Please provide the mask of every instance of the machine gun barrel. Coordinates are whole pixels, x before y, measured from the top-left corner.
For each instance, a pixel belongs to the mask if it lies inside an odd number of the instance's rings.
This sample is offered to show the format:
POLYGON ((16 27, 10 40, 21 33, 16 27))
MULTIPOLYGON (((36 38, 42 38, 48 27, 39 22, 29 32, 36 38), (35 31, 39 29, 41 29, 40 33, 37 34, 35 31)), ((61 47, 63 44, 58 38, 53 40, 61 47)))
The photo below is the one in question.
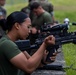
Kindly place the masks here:
POLYGON ((72 25, 76 25, 76 22, 73 22, 72 25))
POLYGON ((59 42, 60 44, 73 43, 76 38, 76 32, 72 32, 72 33, 70 33, 70 34, 69 33, 65 36, 63 37, 56 38, 56 45, 59 45, 59 42), (69 35, 68 34, 69 34, 69 35))

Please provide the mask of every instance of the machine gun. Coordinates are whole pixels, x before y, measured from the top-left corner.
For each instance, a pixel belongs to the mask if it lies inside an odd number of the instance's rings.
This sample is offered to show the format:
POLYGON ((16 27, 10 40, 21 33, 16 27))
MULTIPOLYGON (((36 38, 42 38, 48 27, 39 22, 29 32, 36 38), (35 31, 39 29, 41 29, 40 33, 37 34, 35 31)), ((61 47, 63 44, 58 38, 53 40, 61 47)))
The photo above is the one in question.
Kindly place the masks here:
MULTIPOLYGON (((45 28, 45 26, 43 27, 42 25, 41 30, 41 32, 38 36, 38 37, 33 45, 36 44, 34 45, 38 44, 37 45, 42 43, 42 42, 46 36, 53 35, 57 35, 61 37, 60 35, 68 34, 66 33, 68 29, 68 28, 67 24, 61 24, 63 25, 60 24, 55 26, 54 26, 50 28, 48 24, 45 28), (66 32, 64 34, 64 29, 66 32), (44 34, 45 31, 47 33, 45 34, 44 34), (47 32, 48 30, 49 32, 50 33, 47 32), (39 42, 39 40, 40 40, 40 41, 39 42), (43 33, 42 33, 42 32, 43 32, 43 33)), ((30 48, 30 44, 32 46, 30 43, 30 40, 20 40, 16 41, 16 43, 20 49, 21 50, 28 50, 26 49, 30 48), (23 45, 22 46, 22 44, 23 44, 23 45), (25 44, 26 44, 26 45, 25 46, 25 44)))
MULTIPOLYGON (((47 49, 49 52, 48 56, 47 57, 48 57, 52 56, 55 51, 57 51, 57 50, 60 46, 61 45, 69 43, 73 43, 76 44, 76 32, 72 32, 68 33, 66 36, 60 37, 56 37, 55 43, 56 44, 52 46, 48 46, 47 49)), ((41 39, 37 39, 36 42, 38 44, 42 43, 40 42, 43 41, 43 38, 41 39)), ((51 59, 47 58, 47 61, 51 61, 49 60, 51 59)))
MULTIPOLYGON (((47 57, 47 61, 50 61, 49 57, 52 56, 52 55, 55 51, 56 50, 60 47, 58 46, 63 44, 70 43, 74 43, 75 45, 76 41, 76 32, 72 32, 67 35, 62 37, 60 37, 56 38, 56 42, 55 45, 49 46, 46 48, 49 52, 48 56, 47 57)), ((33 49, 38 49, 42 43, 44 39, 43 38, 39 39, 41 38, 37 39, 36 38, 35 44, 31 45, 30 42, 30 40, 19 40, 15 42, 18 46, 21 51, 25 51, 24 50, 31 52, 29 51, 33 49)))

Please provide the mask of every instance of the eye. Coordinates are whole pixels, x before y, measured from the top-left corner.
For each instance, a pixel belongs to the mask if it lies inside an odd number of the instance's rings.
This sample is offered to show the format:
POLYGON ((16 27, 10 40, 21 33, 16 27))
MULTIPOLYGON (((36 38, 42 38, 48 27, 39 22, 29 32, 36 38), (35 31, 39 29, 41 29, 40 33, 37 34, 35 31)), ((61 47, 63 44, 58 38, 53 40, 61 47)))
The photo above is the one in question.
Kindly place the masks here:
POLYGON ((30 28, 28 25, 28 30, 30 28))
POLYGON ((27 29, 31 29, 31 25, 27 27, 29 28, 27 29))

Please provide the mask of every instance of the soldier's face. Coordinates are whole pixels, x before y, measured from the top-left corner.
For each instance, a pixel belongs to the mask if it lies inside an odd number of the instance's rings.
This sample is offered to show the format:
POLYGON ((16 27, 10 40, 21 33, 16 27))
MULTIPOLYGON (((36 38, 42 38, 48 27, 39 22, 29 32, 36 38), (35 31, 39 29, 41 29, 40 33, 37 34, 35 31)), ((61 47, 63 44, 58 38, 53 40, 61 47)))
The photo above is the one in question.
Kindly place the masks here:
POLYGON ((6 0, 0 0, 0 5, 3 6, 5 5, 6 0))
POLYGON ((29 28, 31 24, 31 22, 30 18, 29 18, 25 19, 26 20, 22 23, 21 24, 20 26, 19 24, 18 31, 20 39, 26 39, 28 36, 30 32, 30 29, 29 28))
POLYGON ((34 14, 36 14, 37 16, 38 12, 37 9, 35 9, 33 10, 34 14))
POLYGON ((33 10, 33 11, 36 15, 40 15, 41 10, 39 6, 38 8, 33 10))

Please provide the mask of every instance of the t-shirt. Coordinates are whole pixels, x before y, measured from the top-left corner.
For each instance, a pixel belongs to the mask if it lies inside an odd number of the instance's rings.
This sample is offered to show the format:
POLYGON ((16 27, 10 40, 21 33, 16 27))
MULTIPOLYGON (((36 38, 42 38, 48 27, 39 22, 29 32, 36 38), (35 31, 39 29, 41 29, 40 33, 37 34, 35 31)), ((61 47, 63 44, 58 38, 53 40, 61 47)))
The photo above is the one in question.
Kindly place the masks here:
POLYGON ((32 24, 32 26, 38 28, 36 29, 40 29, 40 27, 46 23, 46 24, 51 23, 52 23, 52 19, 51 15, 47 12, 46 11, 44 12, 40 15, 33 19, 32 24))
POLYGON ((18 71, 18 70, 12 63, 11 65, 10 59, 11 59, 17 55, 21 52, 18 48, 18 46, 5 35, 6 36, 3 36, 0 40, 0 75, 17 75, 18 71))

